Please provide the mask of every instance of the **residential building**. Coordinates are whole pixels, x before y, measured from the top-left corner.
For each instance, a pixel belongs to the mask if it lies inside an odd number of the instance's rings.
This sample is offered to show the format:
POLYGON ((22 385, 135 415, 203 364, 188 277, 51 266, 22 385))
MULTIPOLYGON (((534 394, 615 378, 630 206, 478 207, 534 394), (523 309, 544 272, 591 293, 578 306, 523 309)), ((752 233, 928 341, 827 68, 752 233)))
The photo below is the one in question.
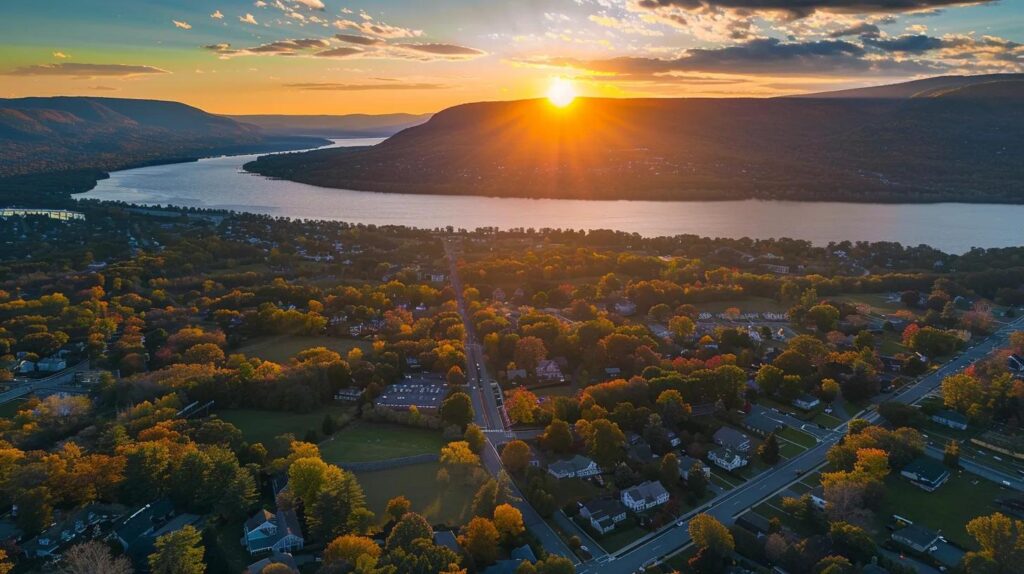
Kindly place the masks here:
POLYGON ((335 394, 334 399, 338 401, 347 402, 358 402, 362 395, 362 390, 353 387, 339 389, 335 394))
POLYGON ((302 549, 305 542, 301 532, 301 528, 295 512, 291 510, 278 510, 275 514, 265 509, 258 512, 243 524, 243 543, 251 554, 269 550, 278 553, 285 553, 302 549))
POLYGON ((954 429, 965 430, 968 428, 968 421, 967 417, 953 410, 946 409, 937 412, 930 418, 935 422, 954 429))
POLYGON ((736 524, 741 527, 759 536, 766 535, 771 532, 771 524, 769 520, 756 512, 750 511, 743 514, 736 519, 736 524))
POLYGON ((901 471, 901 475, 909 480, 921 489, 931 492, 939 488, 950 476, 950 470, 939 461, 926 456, 920 456, 909 464, 901 471))
POLYGON ((589 501, 585 503, 580 503, 580 516, 588 520, 593 529, 602 534, 606 534, 614 530, 617 524, 626 519, 626 507, 618 500, 611 498, 602 498, 589 501))
POLYGON ((668 502, 670 496, 667 490, 657 481, 648 481, 622 491, 621 494, 621 499, 624 505, 635 512, 641 512, 668 502))
POLYGON ((808 411, 817 407, 822 402, 818 398, 808 394, 802 394, 792 401, 792 405, 802 410, 808 411))
POLYGON ((514 549, 510 553, 510 558, 506 560, 499 560, 492 565, 483 570, 483 574, 516 574, 519 566, 522 562, 527 561, 532 563, 538 560, 529 545, 524 545, 514 549))
POLYGON ((761 436, 767 436, 768 434, 782 430, 786 425, 780 421, 770 417, 765 409, 761 407, 755 407, 740 423, 743 427, 761 436))
POLYGON ((711 468, 699 459, 691 457, 687 455, 678 456, 678 463, 680 475, 684 480, 689 478, 690 471, 695 464, 699 465, 701 473, 710 480, 711 468))
POLYGON ((926 553, 938 542, 939 534, 923 527, 911 524, 893 532, 891 536, 892 540, 897 543, 916 552, 922 553, 926 553))
POLYGON ((564 381, 564 376, 559 366, 556 361, 549 359, 544 359, 538 365, 536 371, 537 378, 542 381, 564 381))
POLYGON ((576 455, 571 458, 554 462, 548 466, 548 472, 557 479, 574 478, 581 478, 595 475, 600 473, 600 469, 595 461, 582 455, 576 455))
POLYGON ((824 489, 823 485, 818 485, 809 492, 809 495, 813 504, 820 510, 825 510, 827 502, 825 498, 824 489))
POLYGON ((631 316, 635 314, 637 310, 636 304, 630 300, 626 299, 622 299, 613 303, 613 310, 618 314, 624 316, 631 316))
POLYGON ((36 364, 36 369, 40 372, 58 372, 67 368, 66 360, 60 357, 52 356, 39 360, 36 364))
POLYGON ((708 454, 709 460, 721 468, 730 471, 746 466, 749 462, 747 458, 732 450, 724 447, 711 450, 708 454))
POLYGON ((713 436, 713 442, 718 445, 732 450, 744 452, 748 451, 751 447, 751 442, 749 437, 745 434, 731 427, 723 426, 716 431, 713 436))
POLYGON ((434 532, 433 540, 436 545, 444 546, 457 554, 462 554, 463 550, 461 546, 458 542, 457 538, 454 532, 450 530, 440 530, 434 532))
POLYGON ((298 574, 299 571, 298 566, 293 556, 288 553, 275 553, 267 557, 248 566, 245 574, 261 574, 266 567, 275 564, 281 564, 287 567, 294 574, 298 574))

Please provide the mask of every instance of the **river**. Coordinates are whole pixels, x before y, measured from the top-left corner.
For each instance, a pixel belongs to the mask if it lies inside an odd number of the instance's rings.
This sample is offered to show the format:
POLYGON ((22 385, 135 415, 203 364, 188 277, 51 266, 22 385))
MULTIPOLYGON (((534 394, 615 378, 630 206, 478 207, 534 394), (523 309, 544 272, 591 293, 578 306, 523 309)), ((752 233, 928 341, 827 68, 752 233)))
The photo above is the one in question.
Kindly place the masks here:
MULTIPOLYGON (((257 155, 206 158, 197 162, 152 166, 115 172, 89 192, 76 197, 154 205, 166 205, 242 211, 294 218, 338 220, 356 223, 434 228, 449 226, 472 229, 480 227, 606 229, 633 232, 646 236, 689 234, 714 237, 799 238, 822 246, 833 241, 893 241, 908 245, 926 244, 951 253, 963 253, 974 247, 1002 247, 1024 245, 1024 205, 948 203, 930 204, 886 204, 747 200, 712 202, 607 201, 509 198, 376 193, 325 188, 262 177, 242 171, 241 166, 257 155)), ((336 140, 339 146, 373 145, 380 139, 336 140)))

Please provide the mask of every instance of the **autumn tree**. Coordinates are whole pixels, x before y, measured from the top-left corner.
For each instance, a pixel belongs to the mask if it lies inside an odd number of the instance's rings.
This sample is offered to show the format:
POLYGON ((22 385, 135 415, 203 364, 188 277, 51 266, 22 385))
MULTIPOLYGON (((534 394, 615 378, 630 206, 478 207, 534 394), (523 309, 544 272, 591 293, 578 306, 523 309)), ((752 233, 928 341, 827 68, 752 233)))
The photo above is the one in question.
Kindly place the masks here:
POLYGON ((606 419, 597 419, 590 424, 590 429, 586 439, 587 448, 590 455, 599 465, 605 468, 609 468, 622 459, 625 442, 625 435, 617 424, 606 419))
POLYGON ((487 440, 482 430, 478 425, 472 423, 467 426, 462 438, 468 443, 472 451, 477 454, 481 454, 486 444, 487 440))
POLYGON ((324 550, 323 557, 325 565, 332 565, 343 561, 355 566, 363 556, 370 556, 374 561, 380 558, 382 550, 372 539, 363 536, 349 535, 342 535, 331 541, 324 550))
POLYGON ((512 392, 505 404, 509 417, 513 424, 527 424, 534 422, 534 412, 539 403, 538 398, 531 392, 521 387, 512 392))
POLYGON ((547 356, 547 350, 544 343, 540 338, 531 336, 520 338, 516 343, 513 357, 517 367, 526 371, 531 374, 535 374, 538 366, 547 356))
POLYGON ((402 516, 411 511, 411 507, 412 505, 409 499, 400 495, 389 500, 386 506, 386 513, 396 522, 401 519, 402 516))
POLYGON ((501 454, 501 460, 503 465, 508 469, 510 473, 519 474, 525 471, 529 464, 532 454, 529 446, 523 440, 512 440, 504 445, 501 454))
POLYGON ((467 381, 466 376, 461 367, 457 365, 453 365, 448 371, 446 377, 447 383, 455 387, 460 387, 465 385, 467 381))
POLYGON ((670 489, 679 481, 681 476, 679 466, 679 460, 677 455, 673 452, 669 452, 662 457, 660 465, 660 470, 659 474, 661 483, 670 489))
POLYGON ((990 515, 977 517, 966 524, 966 530, 976 541, 980 550, 969 552, 965 557, 963 563, 968 574, 1015 574, 1024 562, 1024 521, 1012 519, 999 512, 990 515))
POLYGON ((492 520, 482 517, 474 517, 462 530, 459 537, 459 541, 461 545, 478 566, 490 564, 496 560, 498 554, 500 534, 492 520))
POLYGON ((507 541, 516 539, 525 529, 522 514, 518 509, 511 505, 506 503, 496 507, 493 514, 493 522, 502 539, 507 541))
POLYGON ((954 439, 950 439, 945 447, 944 452, 943 461, 945 465, 953 469, 956 469, 960 467, 960 449, 959 442, 954 439))
POLYGON ((149 555, 148 561, 151 571, 155 574, 203 574, 207 568, 203 560, 204 550, 201 544, 201 535, 193 526, 187 525, 181 529, 158 537, 155 542, 155 552, 149 555))
POLYGON ((475 469, 479 467, 480 463, 480 457, 472 452, 467 441, 454 441, 442 447, 440 453, 440 462, 443 468, 453 479, 466 481, 471 478, 475 469))

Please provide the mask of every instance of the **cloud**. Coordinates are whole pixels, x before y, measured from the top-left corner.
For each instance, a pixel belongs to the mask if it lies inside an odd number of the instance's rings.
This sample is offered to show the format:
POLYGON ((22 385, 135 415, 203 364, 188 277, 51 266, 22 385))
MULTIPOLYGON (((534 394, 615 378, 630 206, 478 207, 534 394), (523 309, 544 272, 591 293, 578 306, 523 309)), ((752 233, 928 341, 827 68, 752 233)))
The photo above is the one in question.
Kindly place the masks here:
POLYGON ((411 44, 406 43, 393 44, 394 47, 421 53, 454 58, 463 57, 475 57, 485 55, 483 51, 473 48, 450 44, 436 43, 411 44))
POLYGON ((19 76, 69 76, 86 78, 87 77, 125 77, 156 74, 166 74, 171 72, 155 67, 142 65, 70 63, 56 63, 54 64, 43 64, 20 67, 5 73, 4 75, 19 76))
POLYGON ((772 12, 785 14, 791 18, 802 18, 819 11, 843 14, 893 13, 915 12, 933 10, 937 8, 985 4, 994 0, 637 0, 637 6, 646 9, 655 10, 667 8, 675 8, 690 12, 698 12, 714 10, 733 10, 751 12, 772 12))
POLYGON ((66 59, 70 57, 69 55, 63 52, 59 51, 56 51, 52 53, 53 57, 60 59, 66 59))
POLYGON ((862 22, 832 31, 827 35, 831 38, 839 38, 855 36, 876 36, 880 34, 880 30, 878 26, 874 24, 866 22, 862 22))
POLYGON ((374 45, 380 45, 384 43, 384 41, 377 38, 370 38, 363 36, 344 34, 335 34, 333 37, 343 42, 367 46, 374 45))
POLYGON ((889 38, 881 38, 877 36, 868 35, 862 36, 862 41, 867 45, 877 48, 886 52, 894 52, 919 54, 942 48, 944 43, 942 39, 920 34, 910 34, 889 38))
POLYGON ((588 17, 588 20, 603 27, 614 29, 627 34, 647 36, 663 36, 662 32, 645 27, 642 22, 636 22, 604 14, 593 14, 588 17))
POLYGON ((209 16, 213 19, 221 20, 224 16, 222 12, 218 10, 216 10, 209 16))
POLYGON ((276 41, 248 48, 235 49, 228 43, 221 43, 202 46, 206 49, 217 53, 223 57, 253 55, 297 55, 306 51, 330 47, 330 42, 324 39, 314 38, 305 38, 303 39, 289 39, 276 41))
POLYGON ((176 28, 187 30, 189 30, 193 27, 190 24, 184 21, 172 20, 173 23, 176 28))
POLYGON ((284 85, 285 87, 294 89, 318 91, 366 91, 389 90, 397 91, 414 90, 423 90, 446 89, 451 87, 447 85, 431 83, 386 83, 364 84, 334 83, 293 83, 284 85))
POLYGON ((363 14, 364 21, 360 22, 346 19, 339 19, 334 21, 333 25, 340 30, 351 29, 359 31, 363 34, 377 37, 394 39, 399 38, 409 38, 418 37, 423 35, 422 31, 390 25, 382 22, 375 22, 371 20, 366 20, 368 15, 363 14))
POLYGON ((363 50, 357 48, 345 46, 335 48, 315 53, 314 55, 318 57, 325 57, 342 58, 362 54, 363 50))
POLYGON ((324 10, 326 5, 320 0, 292 0, 295 4, 304 6, 304 7, 317 10, 324 10))
POLYGON ((240 22, 249 24, 253 25, 257 25, 258 23, 254 17, 251 13, 247 13, 243 16, 240 16, 239 19, 240 22))

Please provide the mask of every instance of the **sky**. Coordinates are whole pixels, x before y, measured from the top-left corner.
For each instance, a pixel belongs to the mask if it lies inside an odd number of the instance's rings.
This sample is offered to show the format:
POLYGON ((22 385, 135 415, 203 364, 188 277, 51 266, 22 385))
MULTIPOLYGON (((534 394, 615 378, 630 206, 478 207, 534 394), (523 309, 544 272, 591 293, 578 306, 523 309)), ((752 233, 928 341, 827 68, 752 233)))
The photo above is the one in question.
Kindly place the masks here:
POLYGON ((1024 0, 946 0, 39 0, 6 2, 0 20, 0 97, 83 95, 174 100, 222 114, 267 114, 427 113, 465 102, 542 97, 554 78, 568 79, 580 95, 600 97, 764 97, 889 83, 930 76, 1024 71, 1024 0))

